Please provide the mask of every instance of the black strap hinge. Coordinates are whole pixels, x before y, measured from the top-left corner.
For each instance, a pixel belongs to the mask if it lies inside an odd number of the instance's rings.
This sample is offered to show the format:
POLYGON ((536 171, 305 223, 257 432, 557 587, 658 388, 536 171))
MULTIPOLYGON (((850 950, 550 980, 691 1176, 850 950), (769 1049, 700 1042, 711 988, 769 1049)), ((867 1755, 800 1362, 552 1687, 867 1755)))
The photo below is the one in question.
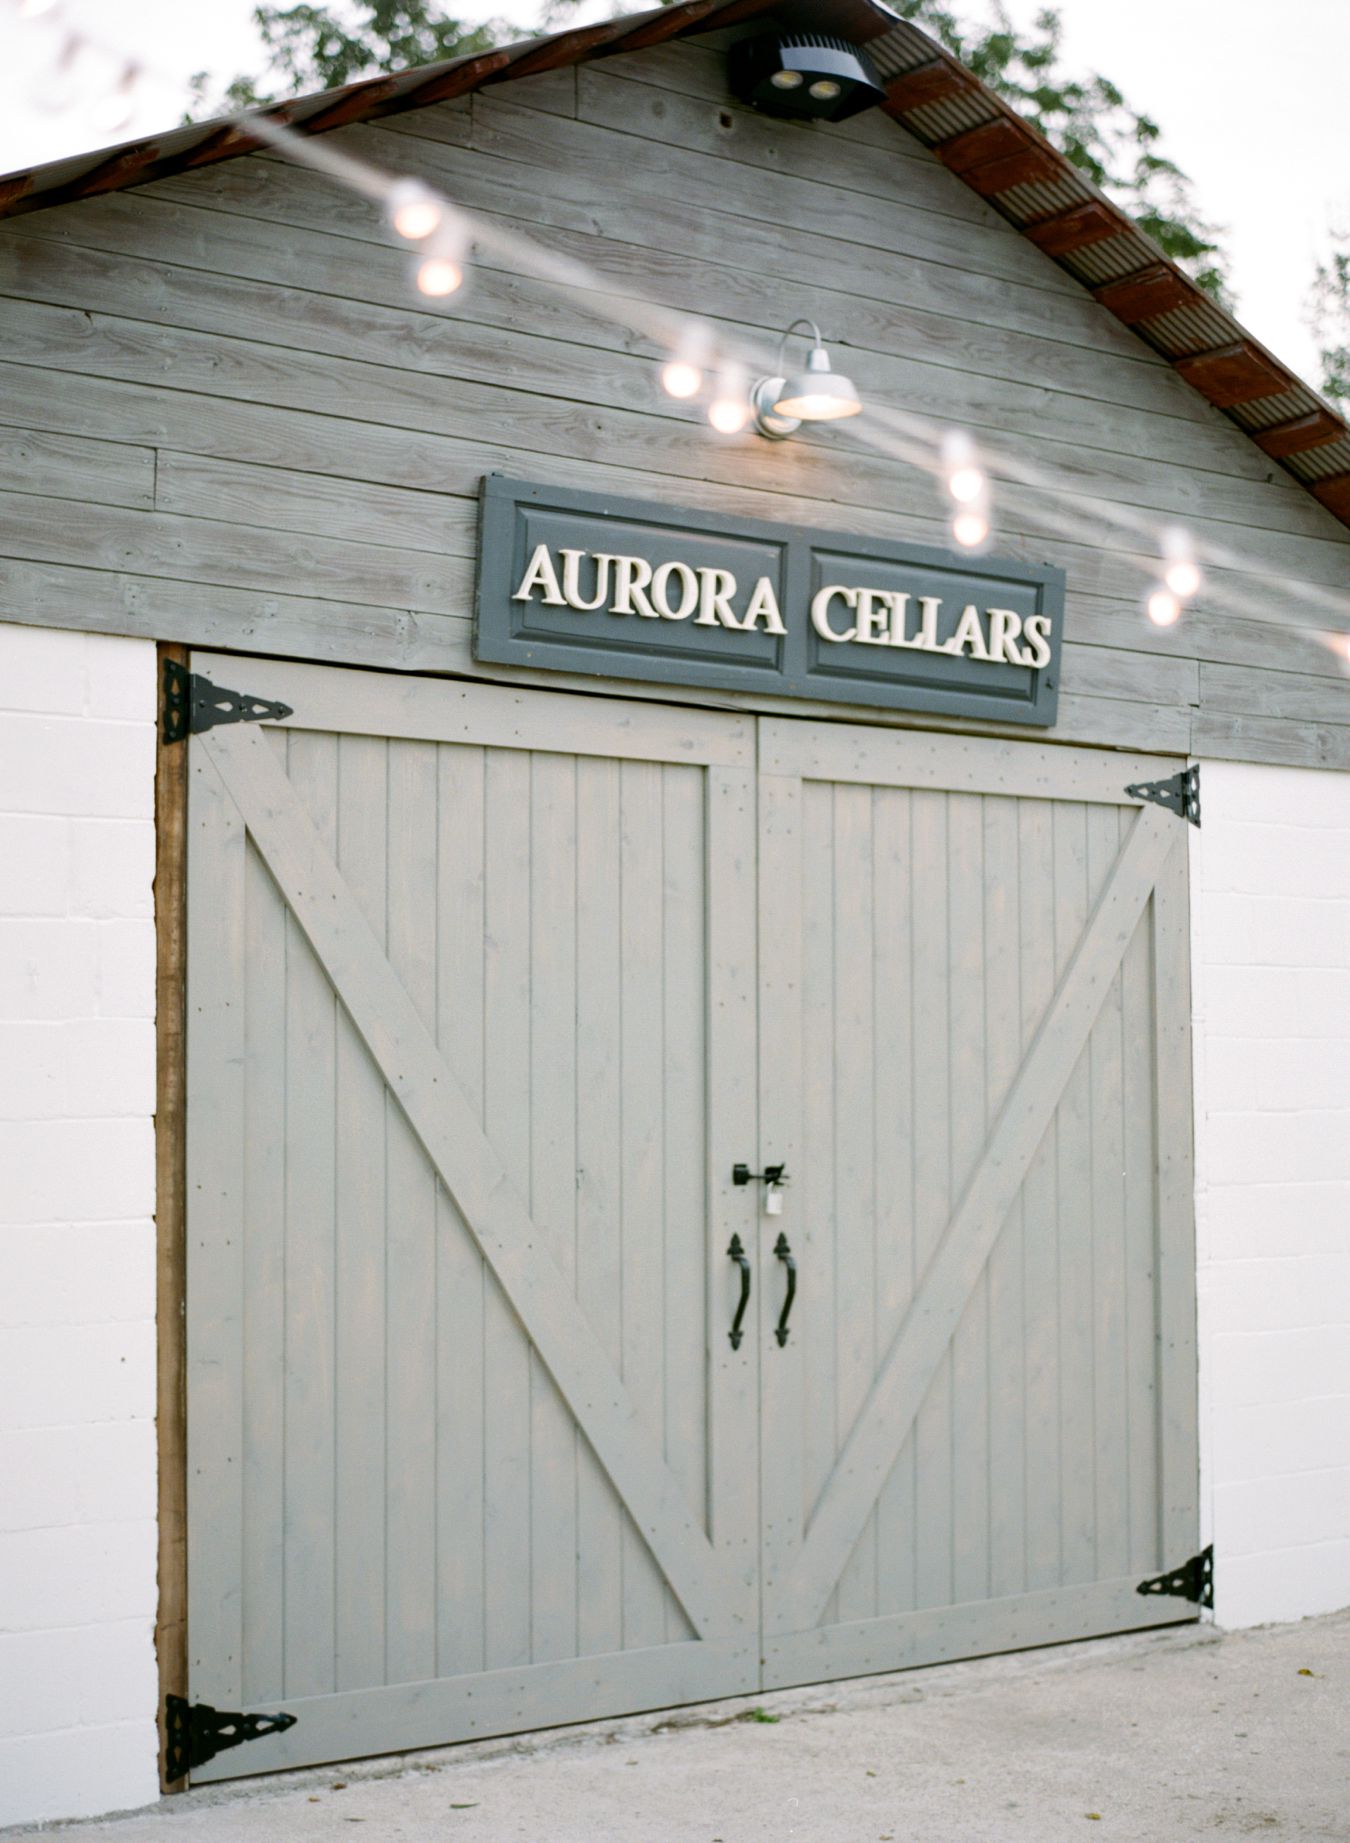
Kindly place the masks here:
POLYGON ((1180 1597, 1210 1609, 1214 1606, 1213 1583, 1213 1548, 1211 1544, 1176 1570, 1139 1583, 1136 1591, 1142 1595, 1156 1594, 1180 1597))
POLYGON ((163 741, 175 743, 216 726, 240 722, 279 721, 293 715, 293 709, 285 704, 218 687, 202 675, 193 673, 174 660, 166 659, 164 663, 163 741))
POLYGON ((220 1711, 206 1704, 189 1704, 185 1698, 169 1694, 166 1698, 166 1780, 176 1781, 225 1750, 269 1735, 283 1732, 296 1724, 297 1717, 287 1713, 260 1714, 220 1711))
POLYGON ((1200 769, 1197 763, 1167 779, 1130 785, 1124 789, 1127 796, 1161 806, 1199 828, 1201 823, 1200 794, 1200 769))

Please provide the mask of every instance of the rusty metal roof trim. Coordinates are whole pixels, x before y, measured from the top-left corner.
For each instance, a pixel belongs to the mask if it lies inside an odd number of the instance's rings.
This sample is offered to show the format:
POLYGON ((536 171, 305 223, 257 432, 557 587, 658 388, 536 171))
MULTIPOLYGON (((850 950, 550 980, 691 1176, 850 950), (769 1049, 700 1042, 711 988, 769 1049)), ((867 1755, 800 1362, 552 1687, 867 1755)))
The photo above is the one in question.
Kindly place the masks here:
MULTIPOLYGON (((285 100, 255 112, 304 133, 319 132, 449 100, 485 85, 664 42, 689 31, 717 29, 783 10, 782 0, 682 0, 677 4, 526 40, 477 54, 362 79, 336 89, 285 100)), ((179 171, 260 150, 265 144, 247 131, 247 115, 190 124, 153 137, 83 153, 31 169, 0 175, 0 217, 7 217, 158 179, 179 171)), ((890 19, 879 16, 869 0, 845 0, 848 5, 871 14, 871 35, 885 30, 890 19)))
POLYGON ((887 85, 889 113, 1007 219, 1179 371, 1206 400, 1255 440, 1265 428, 1290 426, 1289 437, 1257 445, 1343 523, 1350 527, 1350 426, 1337 410, 1241 326, 1230 312, 1216 303, 1077 167, 913 22, 901 21, 868 48, 887 85), (1140 313, 1140 291, 1121 284, 1147 274, 1158 294, 1158 312, 1140 313), (1001 137, 996 128, 1039 157, 1009 160, 992 151, 1001 137), (967 165, 963 154, 987 129, 991 158, 967 165), (1032 167, 1054 170, 1053 180, 1026 176, 1032 167))
MULTIPOLYGON (((679 0, 676 4, 531 39, 471 56, 361 80, 331 91, 290 99, 258 112, 311 134, 445 101, 491 84, 771 16, 789 26, 845 31, 866 42, 888 88, 887 112, 987 202, 1145 341, 1342 523, 1350 528, 1350 426, 1338 411, 1241 327, 1068 159, 918 26, 897 17, 881 0, 679 0), (1120 285, 1147 275, 1163 308, 1142 315, 1140 290, 1120 285)), ((0 219, 120 189, 260 149, 244 117, 194 125, 0 177, 0 219)))

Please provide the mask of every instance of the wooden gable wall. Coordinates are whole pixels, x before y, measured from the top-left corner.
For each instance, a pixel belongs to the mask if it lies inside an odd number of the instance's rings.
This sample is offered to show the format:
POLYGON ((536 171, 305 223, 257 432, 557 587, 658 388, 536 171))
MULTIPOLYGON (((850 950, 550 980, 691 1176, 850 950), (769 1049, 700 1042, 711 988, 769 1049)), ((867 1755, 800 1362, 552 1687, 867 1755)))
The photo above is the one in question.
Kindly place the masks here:
MULTIPOLYGON (((360 664, 469 674, 478 481, 488 471, 934 544, 944 542, 945 510, 931 478, 832 429, 784 444, 714 437, 698 411, 660 397, 652 356, 553 290, 484 263, 448 311, 420 311, 376 209, 279 157, 258 155, 0 224, 0 617, 360 664)), ((1153 629, 1141 613, 1146 577, 1094 505, 1107 501, 1187 525, 1281 579, 1350 590, 1350 534, 1153 353, 883 114, 827 130, 774 124, 728 101, 719 39, 648 50, 508 84, 334 136, 336 144, 440 185, 472 211, 496 215, 613 280, 770 340, 797 314, 816 317, 866 395, 956 425, 1074 481, 1075 538, 1060 537, 1053 504, 1036 497, 998 517, 997 550, 1063 565, 1069 578, 1060 739, 1209 756, 1350 768, 1350 684, 1316 617, 1287 602, 1266 621, 1224 613, 1208 592, 1173 631, 1153 629)), ((1260 606, 1271 586, 1245 569, 1215 577, 1260 606)), ((651 688, 646 695, 731 704, 737 699, 651 688)))

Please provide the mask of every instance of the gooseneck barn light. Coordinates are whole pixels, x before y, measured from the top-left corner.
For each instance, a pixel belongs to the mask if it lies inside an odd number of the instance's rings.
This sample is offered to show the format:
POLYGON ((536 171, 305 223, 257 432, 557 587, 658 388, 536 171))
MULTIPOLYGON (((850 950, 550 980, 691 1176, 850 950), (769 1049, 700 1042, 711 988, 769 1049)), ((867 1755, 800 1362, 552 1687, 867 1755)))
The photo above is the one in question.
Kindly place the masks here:
POLYGON ((781 440, 796 432, 802 423, 837 420, 859 414, 863 406, 857 389, 850 379, 833 371, 819 330, 813 321, 803 318, 794 322, 783 336, 778 355, 778 375, 762 379, 755 385, 751 397, 758 432, 769 439, 781 440), (804 370, 788 373, 785 362, 788 343, 799 329, 809 329, 814 341, 804 370))
POLYGON ((838 122, 885 100, 885 91, 878 73, 866 53, 846 39, 818 33, 773 33, 737 42, 730 53, 729 74, 734 95, 767 114, 790 119, 838 122))

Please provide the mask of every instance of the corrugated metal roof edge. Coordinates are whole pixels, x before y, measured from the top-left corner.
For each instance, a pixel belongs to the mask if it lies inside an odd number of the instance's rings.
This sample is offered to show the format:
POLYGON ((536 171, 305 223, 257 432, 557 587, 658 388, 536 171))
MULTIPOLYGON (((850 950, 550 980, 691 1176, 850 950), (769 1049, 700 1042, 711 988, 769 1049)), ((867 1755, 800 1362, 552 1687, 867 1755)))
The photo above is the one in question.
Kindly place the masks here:
MULTIPOLYGON (((535 38, 467 57, 358 81, 338 89, 288 100, 263 112, 307 135, 447 100, 479 87, 773 15, 789 24, 843 32, 865 40, 889 74, 887 112, 1155 350, 1348 529, 1350 525, 1350 424, 1211 298, 1067 158, 941 46, 878 0, 678 0, 677 4, 535 38), (1199 310, 1224 329, 1225 340, 1207 350, 1169 350, 1169 328, 1187 321, 1186 309, 1199 310), (1101 281, 1087 252, 1119 240, 1137 262, 1101 281), (1266 427, 1255 412, 1263 399, 1284 398, 1292 413, 1266 427), (1046 213, 1036 209, 1048 186, 1068 189, 1075 202, 1046 213), (942 138, 943 102, 962 101, 960 131, 942 138), (972 106, 982 118, 970 127, 972 106)), ((159 135, 0 177, 0 217, 14 216, 109 192, 254 151, 263 145, 239 119, 194 124, 159 135)))
POLYGON ((911 22, 901 21, 870 49, 883 65, 894 63, 885 109, 975 191, 1173 365, 1186 380, 1345 526, 1350 527, 1350 426, 1338 410, 1244 329, 1233 314, 1219 305, 1076 166, 960 62, 911 22), (1122 275, 1113 261, 1109 280, 1093 274, 1089 253, 1109 242, 1135 256, 1122 275), (1223 330, 1223 339, 1201 350, 1184 337, 1188 310, 1223 330), (1049 186, 1067 186, 1077 202, 1039 211, 1035 196, 1049 186), (940 131, 941 105, 959 97, 963 105, 962 126, 944 138, 940 131), (1255 411, 1262 400, 1287 400, 1279 422, 1261 427, 1255 411), (979 125, 967 126, 972 101, 982 106, 979 125))

